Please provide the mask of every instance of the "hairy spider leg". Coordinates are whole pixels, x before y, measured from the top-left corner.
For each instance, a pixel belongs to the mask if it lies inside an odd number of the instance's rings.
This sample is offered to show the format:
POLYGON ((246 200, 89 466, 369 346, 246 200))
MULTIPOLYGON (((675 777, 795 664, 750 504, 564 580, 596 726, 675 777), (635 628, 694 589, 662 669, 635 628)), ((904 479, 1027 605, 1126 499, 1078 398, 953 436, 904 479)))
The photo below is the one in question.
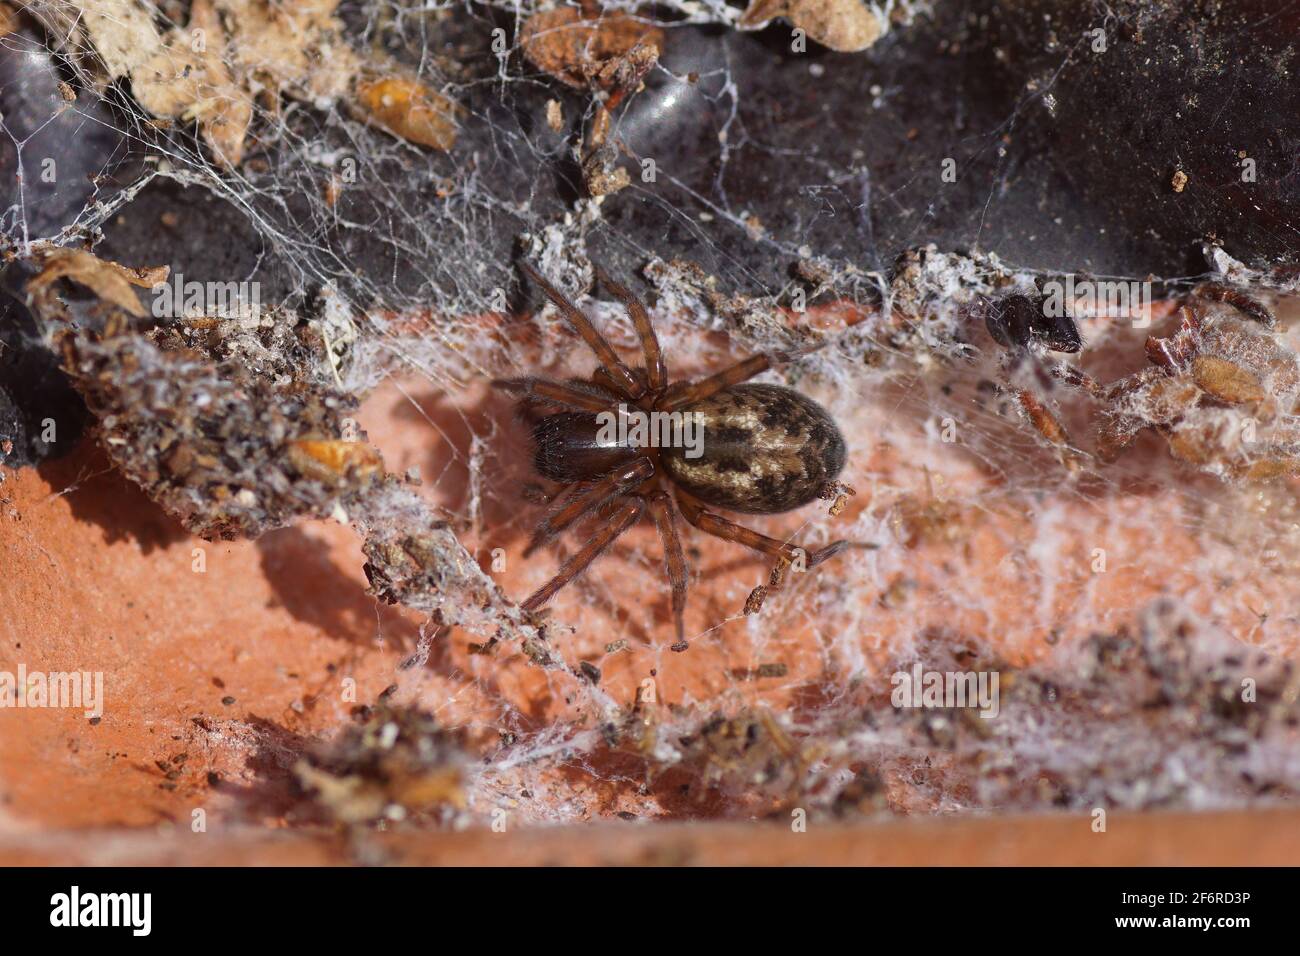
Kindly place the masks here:
MULTIPOLYGON (((591 377, 591 383, 597 387, 607 389, 617 394, 621 394, 619 387, 603 366, 598 366, 594 371, 591 377)), ((646 387, 644 370, 635 367, 632 372, 637 377, 640 389, 643 393, 646 387)))
POLYGON ((612 409, 618 401, 617 397, 603 395, 595 390, 587 390, 573 383, 563 383, 533 376, 514 379, 497 379, 492 382, 493 386, 525 398, 548 402, 574 410, 598 412, 612 409))
POLYGON ((644 500, 638 497, 628 497, 625 502, 582 548, 564 563, 557 574, 553 578, 520 605, 525 611, 533 611, 547 603, 555 594, 579 575, 622 534, 641 517, 644 510, 644 500))
POLYGON ((658 405, 660 410, 671 412, 703 400, 725 389, 743 382, 777 365, 790 360, 795 355, 785 352, 755 354, 715 374, 688 385, 682 389, 670 392, 658 405))
POLYGON ((806 560, 806 567, 811 568, 824 562, 849 546, 849 541, 839 540, 818 551, 812 552, 787 542, 783 542, 742 526, 704 508, 702 504, 681 490, 677 489, 678 504, 686 520, 701 531, 721 539, 737 543, 766 554, 794 563, 802 553, 806 560))
POLYGON ((1200 286, 1193 290, 1193 295, 1203 299, 1228 304, 1252 319, 1270 329, 1276 326, 1276 318, 1269 308, 1250 295, 1237 289, 1217 283, 1209 283, 1200 286))
POLYGON ((560 311, 592 350, 612 381, 616 384, 620 393, 631 399, 638 397, 642 394, 643 389, 639 380, 629 367, 620 359, 608 342, 581 311, 525 260, 520 262, 521 268, 543 291, 547 297, 560 311))
POLYGON ((648 507, 663 543, 665 567, 672 589, 671 604, 674 617, 677 640, 671 649, 684 652, 688 646, 684 633, 684 612, 686 604, 688 582, 686 562, 676 523, 675 509, 671 498, 664 490, 657 490, 648 497, 648 507))
POLYGON ((527 558, 537 549, 551 540, 576 521, 617 497, 624 495, 654 476, 655 468, 651 458, 642 456, 627 465, 613 471, 588 486, 575 486, 572 493, 559 510, 545 518, 538 526, 524 553, 527 558))
POLYGON ((668 373, 661 346, 645 308, 629 289, 609 276, 603 268, 593 262, 593 269, 597 278, 624 306, 636 329, 643 351, 647 384, 650 390, 659 391, 668 385, 668 373))

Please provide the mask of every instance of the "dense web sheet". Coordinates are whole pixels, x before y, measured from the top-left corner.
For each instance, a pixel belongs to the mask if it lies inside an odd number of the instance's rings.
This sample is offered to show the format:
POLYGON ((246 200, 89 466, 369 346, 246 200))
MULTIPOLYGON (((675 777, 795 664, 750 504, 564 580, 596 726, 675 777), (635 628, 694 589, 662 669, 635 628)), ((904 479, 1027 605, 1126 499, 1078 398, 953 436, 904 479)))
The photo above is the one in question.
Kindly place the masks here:
MULTIPOLYGON (((346 519, 364 539, 372 586, 421 615, 421 640, 403 650, 392 699, 467 732, 477 759, 462 767, 470 813, 505 807, 529 821, 618 813, 745 816, 799 807, 840 814, 1006 808, 1237 804, 1300 786, 1294 736, 1297 527, 1294 477, 1257 484, 1242 478, 1237 446, 1175 456, 1169 436, 1148 428, 1113 462, 1098 438, 1116 401, 1062 381, 1061 361, 1106 387, 1148 366, 1146 338, 1175 335, 1182 314, 1158 302, 1150 329, 1107 317, 1080 317, 1084 353, 1007 355, 967 313, 975 296, 1027 291, 1064 271, 1179 281, 1200 273, 1285 287, 1270 246, 1251 231, 1166 249, 1140 233, 1100 237, 1092 183, 1025 166, 1085 40, 1050 47, 1051 69, 1027 56, 1020 86, 934 55, 936 41, 979 45, 981 4, 870 6, 883 36, 865 53, 793 52, 789 25, 743 34, 739 7, 676 2, 630 19, 633 41, 652 26, 665 36, 660 56, 638 66, 627 42, 611 60, 639 74, 601 132, 614 82, 566 83, 520 40, 530 4, 42 2, 23 6, 34 19, 1 37, 8 71, 24 58, 24 112, 7 106, 3 126, 23 179, 3 222, 9 250, 22 259, 81 242, 130 268, 161 266, 200 282, 257 283, 261 326, 232 308, 212 329, 181 324, 176 339, 216 362, 213 383, 238 365, 271 394, 291 380, 326 396, 318 420, 345 429, 354 416, 395 476, 418 466, 420 481, 329 492, 293 514, 346 519), (759 380, 792 385, 825 405, 849 439, 852 503, 833 517, 824 503, 747 524, 814 550, 842 537, 858 546, 787 584, 754 616, 741 610, 771 564, 691 532, 690 653, 674 655, 659 540, 647 523, 627 535, 537 623, 513 607, 582 543, 581 529, 527 562, 521 552, 542 509, 525 501, 530 450, 508 399, 486 387, 496 377, 590 375, 594 359, 516 271, 524 256, 570 293, 626 356, 636 355, 636 332, 621 306, 590 286, 595 258, 647 297, 675 379, 704 375, 754 350, 822 346, 759 380), (919 662, 926 671, 1000 674, 1001 715, 891 706, 892 677, 919 662), (433 557, 416 572, 390 558, 415 536, 433 557), (1021 395, 1035 395, 1064 436, 1055 443, 1021 395), (1257 687, 1257 707, 1240 703, 1244 680, 1257 687), (39 173, 49 155, 60 171, 46 184, 39 173), (312 329, 312 348, 285 331, 312 329)), ((1294 459, 1296 338, 1284 303, 1277 331, 1252 328, 1230 304, 1203 304, 1204 322, 1238 337, 1220 349, 1276 401, 1192 403, 1186 420, 1258 419, 1268 450, 1245 449, 1247 464, 1294 459)), ((170 375, 154 344, 137 344, 142 367, 170 375)), ((84 344, 86 362, 112 362, 112 353, 84 344)), ((1188 283, 1146 286, 1176 296, 1188 283)))

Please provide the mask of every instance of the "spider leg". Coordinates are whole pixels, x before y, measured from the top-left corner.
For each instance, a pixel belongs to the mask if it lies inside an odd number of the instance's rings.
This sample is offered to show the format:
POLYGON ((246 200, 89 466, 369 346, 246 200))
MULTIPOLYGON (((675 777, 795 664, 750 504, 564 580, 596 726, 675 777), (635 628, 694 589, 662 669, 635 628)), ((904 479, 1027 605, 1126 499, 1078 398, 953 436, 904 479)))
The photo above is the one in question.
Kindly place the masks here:
POLYGON ((593 263, 593 269, 597 278, 624 306, 636 329, 643 350, 648 387, 652 390, 663 389, 668 383, 667 370, 661 347, 646 310, 629 289, 611 278, 600 266, 593 263))
POLYGON ((1104 392, 1103 387, 1093 378, 1074 366, 1063 363, 1053 363, 1048 369, 1053 378, 1059 379, 1069 386, 1080 389, 1095 398, 1101 398, 1104 392))
POLYGON ((1059 447, 1068 446, 1070 442, 1064 427, 1057 417, 1029 389, 1017 389, 1014 394, 1022 409, 1036 429, 1052 444, 1059 447))
POLYGON ((659 490, 649 496, 648 503, 651 514, 663 542, 665 565, 672 588, 672 604, 677 640, 670 648, 675 651, 685 651, 689 646, 684 636, 684 613, 687 597, 687 572, 685 559, 678 531, 671 497, 665 491, 659 490))
MULTIPOLYGON (((1061 463, 1070 473, 1077 473, 1083 466, 1083 460, 1072 444, 1068 433, 1060 419, 1030 390, 1021 388, 1012 390, 1022 411, 1039 434, 1052 445, 1061 463)), ((1088 388, 1081 382, 1078 387, 1088 388)), ((1099 396, 1100 392, 1093 392, 1095 397, 1099 396)), ((1087 381, 1097 385, 1089 377, 1087 381)))
POLYGON ((584 546, 564 563, 557 574, 547 583, 520 605, 526 611, 536 610, 548 602, 555 594, 579 575, 617 538, 639 519, 644 509, 644 499, 629 496, 625 502, 584 546))
MULTIPOLYGON (((621 394, 619 387, 604 367, 598 366, 591 376, 592 384, 598 387, 612 392, 616 394, 621 394)), ((643 392, 645 388, 644 371, 640 368, 631 370, 638 380, 639 391, 643 392)))
POLYGON ((577 487, 559 509, 545 518, 538 526, 523 555, 527 558, 539 547, 547 543, 580 518, 619 496, 625 494, 652 477, 654 473, 654 464, 648 457, 638 456, 633 462, 612 472, 586 487, 577 487))
POLYGON ((795 357, 795 353, 783 352, 755 354, 718 373, 697 381, 671 393, 657 405, 660 410, 671 412, 698 402, 734 385, 741 383, 773 367, 795 357))
POLYGON ((678 503, 686 520, 700 530, 715 537, 734 542, 794 564, 802 557, 806 560, 804 567, 811 568, 825 561, 849 546, 849 541, 839 540, 820 550, 811 553, 801 547, 766 536, 704 509, 703 505, 678 490, 678 503))
POLYGON ((576 410, 598 412, 612 409, 618 400, 605 395, 594 389, 587 390, 575 383, 562 383, 535 377, 527 377, 515 379, 497 379, 492 382, 493 386, 525 398, 547 402, 576 410))
POLYGON ((1272 311, 1265 305, 1246 293, 1232 287, 1215 283, 1208 283, 1194 289, 1192 294, 1202 299, 1229 304, 1253 320, 1270 329, 1275 327, 1276 319, 1272 311))
POLYGON ((521 268, 543 291, 547 297, 559 310, 597 356, 599 361, 622 392, 631 398, 637 397, 642 393, 637 379, 632 371, 617 355, 607 341, 582 312, 532 266, 525 261, 520 261, 521 268))

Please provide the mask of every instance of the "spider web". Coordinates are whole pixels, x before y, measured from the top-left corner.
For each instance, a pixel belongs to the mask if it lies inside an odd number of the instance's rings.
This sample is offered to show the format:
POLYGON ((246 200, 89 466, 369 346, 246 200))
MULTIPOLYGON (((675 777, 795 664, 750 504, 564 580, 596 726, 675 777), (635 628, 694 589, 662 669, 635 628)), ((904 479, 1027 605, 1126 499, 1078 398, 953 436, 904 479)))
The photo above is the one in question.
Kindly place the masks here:
MULTIPOLYGON (((30 57, 26 113, 7 108, 3 126, 22 187, 2 220, 11 251, 22 257, 43 243, 95 242, 97 254, 133 266, 167 264, 190 279, 260 283, 262 300, 316 325, 327 345, 313 377, 367 401, 360 420, 395 471, 420 466, 422 505, 382 500, 362 523, 394 514, 446 518, 481 567, 502 551, 501 587, 517 600, 545 582, 582 539, 582 528, 533 561, 520 553, 541 510, 522 503, 529 453, 510 404, 486 386, 493 377, 590 375, 594 360, 516 275, 521 254, 562 284, 625 355, 636 355, 636 334, 620 306, 588 291, 592 258, 646 294, 674 379, 703 375, 754 350, 818 344, 822 349, 760 379, 792 385, 826 405, 849 439, 853 502, 839 517, 820 505, 746 524, 814 549, 842 537, 860 546, 775 592, 760 615, 742 614, 746 596, 770 571, 766 562, 688 532, 692 573, 687 655, 674 654, 658 539, 649 527, 635 529, 553 602, 548 669, 512 645, 483 656, 468 646, 493 637, 491 613, 476 634, 426 623, 423 641, 396 671, 399 697, 489 741, 470 775, 471 811, 506 806, 527 821, 615 814, 748 816, 794 805, 830 813, 1058 806, 1231 805, 1298 786, 1293 734, 1280 719, 1251 726, 1250 746, 1228 752, 1242 720, 1227 716, 1199 739, 1184 726, 1212 716, 1224 669, 1272 689, 1269 706, 1294 710, 1294 684, 1242 648, 1293 655, 1300 612, 1290 581, 1300 561, 1294 484, 1243 485, 1196 472, 1149 432, 1115 464, 1096 455, 1097 403, 1052 381, 1044 353, 1014 364, 962 315, 973 294, 1024 290, 1061 267, 1143 276, 1114 266, 1129 249, 1089 244, 1074 262, 1031 262, 1017 230, 1052 229, 1002 144, 1046 109, 1058 74, 1082 54, 1074 43, 1009 106, 951 97, 935 72, 941 57, 915 62, 908 29, 941 36, 968 11, 891 4, 877 13, 900 26, 866 54, 792 56, 787 26, 752 35, 734 31, 741 10, 719 2, 663 3, 653 17, 668 38, 661 58, 613 119, 630 185, 600 199, 585 195, 579 143, 598 115, 594 95, 565 85, 524 57, 517 30, 538 5, 433 3, 217 4, 231 89, 252 106, 238 164, 218 164, 201 103, 164 118, 140 105, 145 66, 112 67, 114 29, 191 39, 193 10, 186 4, 41 2, 24 6, 36 20, 0 39, 7 57, 30 57), (455 141, 447 150, 413 144, 368 116, 335 59, 242 62, 240 18, 282 31, 282 41, 345 44, 351 69, 407 76, 454 107, 455 141), (916 712, 889 707, 890 675, 917 660, 932 670, 980 670, 1017 679, 1003 720, 971 725, 958 711, 916 712), (920 165, 881 170, 883 150, 928 142, 976 174, 953 189, 920 165), (1035 431, 1014 398, 1015 387, 1039 392, 1072 437, 1068 456, 1035 431), (831 136, 850 104, 869 103, 882 114, 880 142, 831 136), (1141 657, 1143 681, 1106 668, 1115 645, 1141 657), (57 183, 40 186, 37 170, 47 154, 58 157, 57 183), (915 117, 966 114, 956 131, 915 117), (600 683, 584 679, 580 661, 601 668, 600 683), (930 244, 907 270, 896 257, 930 244), (776 133, 777 121, 813 132, 776 133)), ((1090 347, 1076 363, 1103 384, 1142 369, 1147 331, 1099 318, 1081 323, 1090 347)), ((1063 249, 1082 239, 1084 214, 1056 232, 1063 249)), ((1287 322, 1278 340, 1296 350, 1287 322)))

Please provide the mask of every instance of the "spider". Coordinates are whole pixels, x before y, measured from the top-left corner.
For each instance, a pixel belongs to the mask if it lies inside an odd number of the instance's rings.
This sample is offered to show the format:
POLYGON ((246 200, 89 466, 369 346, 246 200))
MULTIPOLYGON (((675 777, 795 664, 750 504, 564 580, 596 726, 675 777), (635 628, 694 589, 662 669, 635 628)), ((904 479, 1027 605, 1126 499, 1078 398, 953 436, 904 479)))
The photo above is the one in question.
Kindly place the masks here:
POLYGON ((594 276, 622 303, 637 330, 645 367, 629 368, 580 309, 525 261, 522 270, 540 288, 597 357, 599 364, 590 380, 556 381, 534 376, 496 381, 492 384, 519 396, 520 417, 532 424, 536 472, 563 486, 549 498, 552 505, 524 552, 526 557, 585 516, 599 513, 604 519, 591 537, 561 567, 555 576, 522 603, 523 610, 536 611, 576 577, 648 511, 661 537, 676 633, 675 652, 688 649, 683 623, 688 572, 678 529, 678 511, 694 528, 778 559, 770 581, 775 588, 788 566, 816 567, 849 545, 841 540, 813 553, 740 525, 708 507, 746 514, 778 514, 800 507, 817 498, 837 498, 834 514, 853 490, 836 481, 847 457, 846 443, 832 418, 820 405, 790 388, 746 381, 797 356, 789 352, 757 353, 704 379, 670 382, 664 355, 646 310, 630 291, 593 264, 594 276), (601 432, 602 414, 622 408, 642 413, 681 413, 695 417, 702 439, 695 449, 633 441, 611 442, 601 432))

